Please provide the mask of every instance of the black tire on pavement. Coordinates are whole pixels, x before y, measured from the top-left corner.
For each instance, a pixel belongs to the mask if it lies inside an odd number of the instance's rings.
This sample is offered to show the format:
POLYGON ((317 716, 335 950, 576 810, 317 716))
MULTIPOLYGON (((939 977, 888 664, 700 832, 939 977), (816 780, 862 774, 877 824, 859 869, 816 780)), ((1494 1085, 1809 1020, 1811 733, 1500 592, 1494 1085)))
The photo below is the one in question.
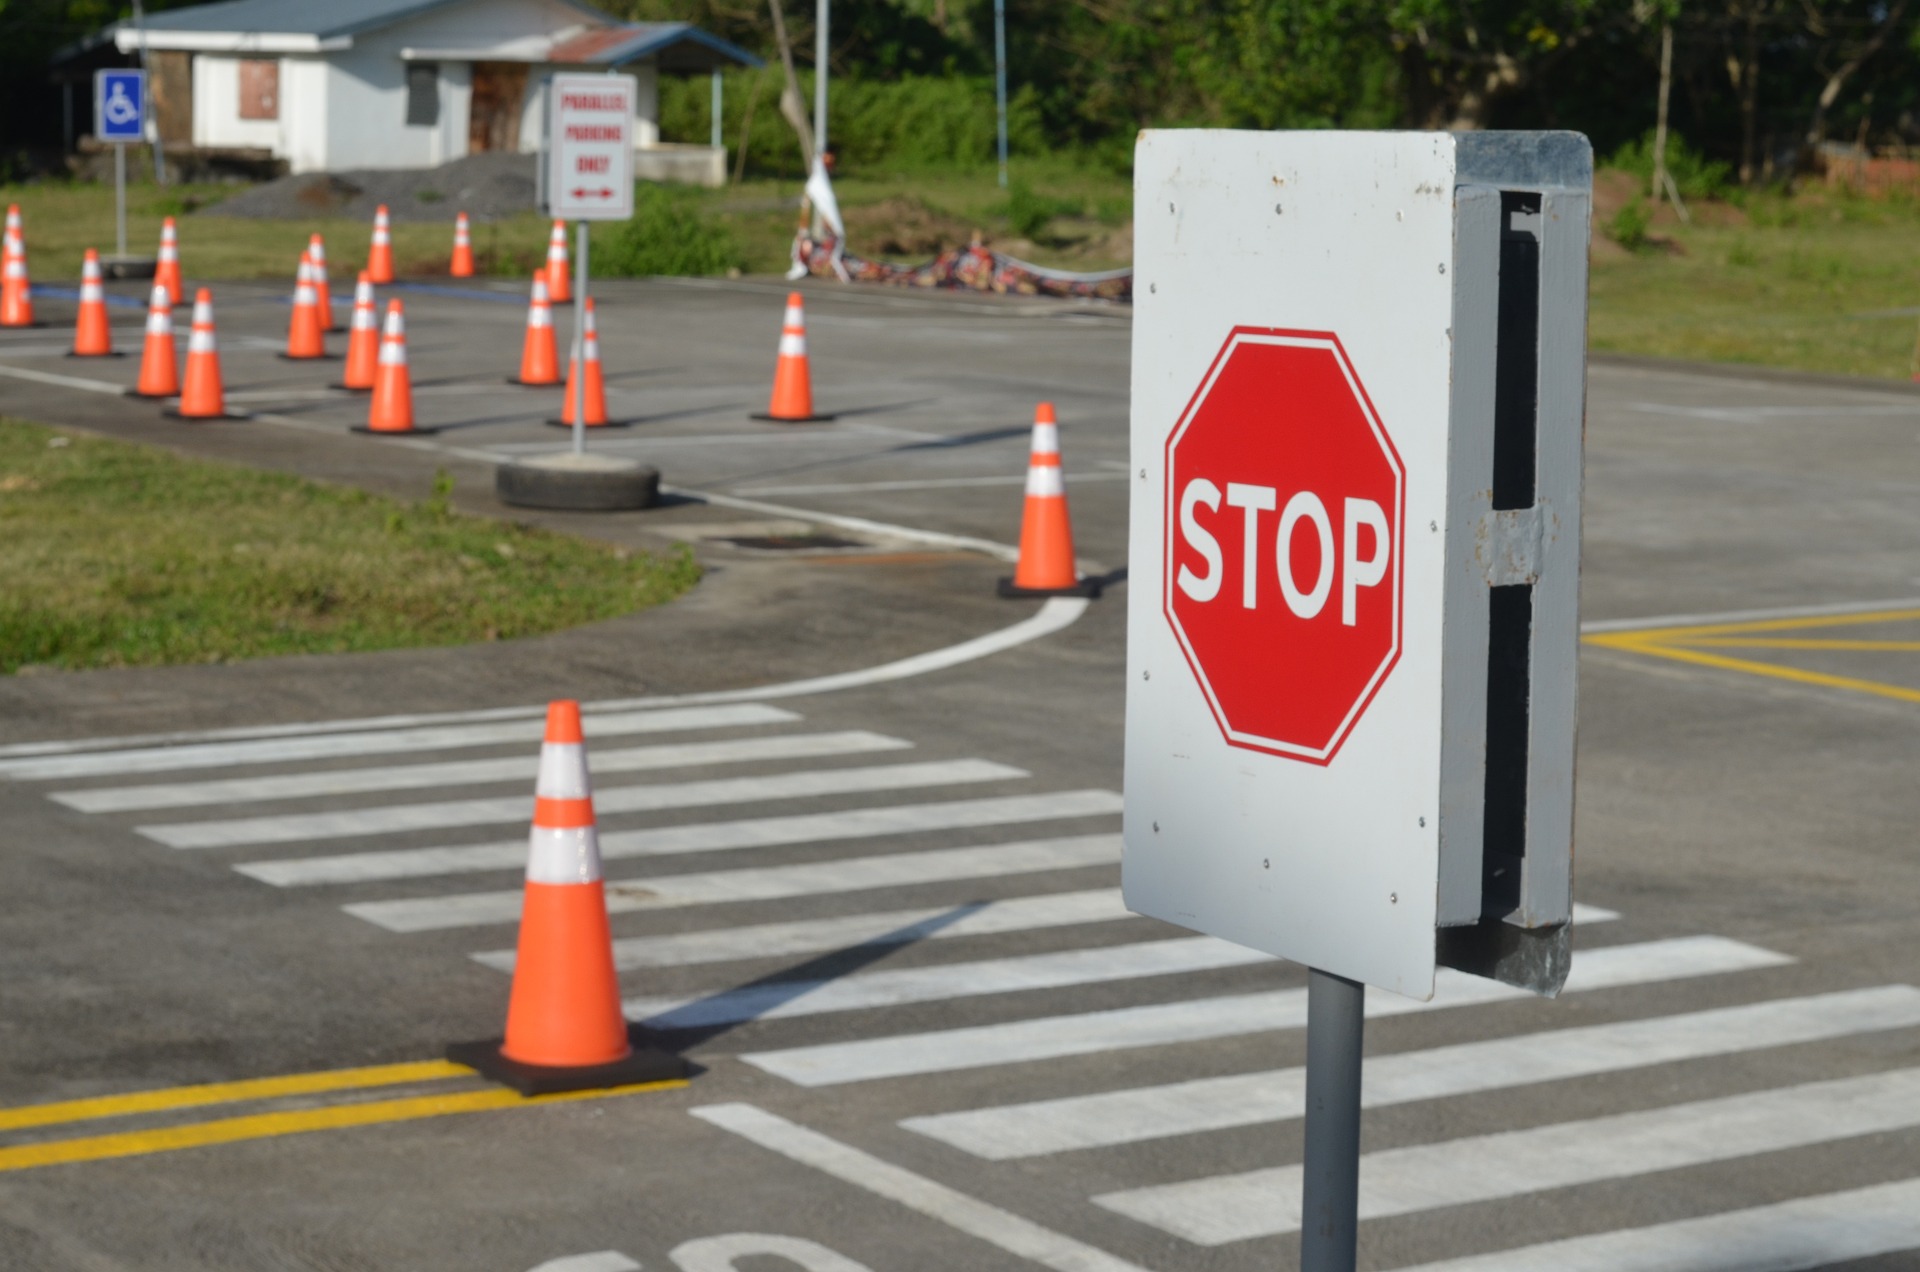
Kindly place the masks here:
POLYGON ((657 503, 660 474, 656 468, 643 465, 602 470, 583 470, 512 461, 496 468, 496 493, 502 502, 514 506, 556 510, 601 511, 643 509, 657 503))

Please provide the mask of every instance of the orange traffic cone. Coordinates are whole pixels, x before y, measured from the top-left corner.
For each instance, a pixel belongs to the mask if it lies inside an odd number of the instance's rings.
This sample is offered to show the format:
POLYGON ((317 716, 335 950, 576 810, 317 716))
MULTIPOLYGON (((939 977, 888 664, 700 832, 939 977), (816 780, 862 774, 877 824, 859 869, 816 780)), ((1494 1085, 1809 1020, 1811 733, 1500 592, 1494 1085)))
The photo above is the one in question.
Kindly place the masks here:
POLYGON ((794 291, 788 297, 770 406, 766 412, 753 414, 751 418, 779 422, 821 422, 835 419, 831 414, 818 415, 813 413, 803 299, 800 293, 794 291))
POLYGON ((585 748, 577 701, 558 701, 550 704, 540 760, 519 936, 504 1038, 497 1041, 449 1046, 447 1056, 527 1095, 681 1080, 687 1075, 684 1061, 664 1051, 633 1047, 621 1007, 620 989, 614 965, 585 748))
POLYGON ((163 408, 164 415, 190 420, 251 418, 244 413, 230 411, 226 408, 216 341, 212 300, 209 288, 199 288, 195 297, 184 379, 178 407, 163 408))
POLYGON ((468 217, 463 210, 457 214, 453 250, 450 268, 450 276, 458 278, 472 277, 475 272, 468 217))
POLYGON ((509 382, 529 386, 550 386, 559 382, 557 351, 546 279, 541 273, 536 273, 532 280, 530 305, 523 347, 523 357, 518 377, 510 378, 509 382))
POLYGON ((101 268, 97 251, 89 247, 84 257, 79 309, 77 314, 74 341, 69 356, 79 357, 119 356, 112 346, 111 333, 105 303, 101 268))
POLYGON ((0 249, 0 328, 20 328, 36 326, 33 316, 30 283, 25 253, 22 220, 18 204, 9 206, 6 216, 3 245, 0 249))
POLYGON ((622 427, 626 421, 612 422, 608 417, 602 368, 597 337, 597 323, 594 299, 588 296, 584 302, 585 315, 582 338, 582 353, 580 359, 570 358, 561 418, 546 421, 552 426, 571 427, 574 419, 576 392, 584 392, 584 427, 622 427), (584 385, 576 385, 576 377, 584 363, 584 385))
POLYGON ((553 303, 566 303, 572 299, 565 221, 555 220, 551 228, 546 270, 549 298, 553 303))
POLYGON ((176 228, 174 218, 166 217, 163 222, 154 278, 155 284, 166 288, 170 307, 181 304, 183 283, 179 260, 176 228))
POLYGON ((355 432, 374 434, 423 434, 438 431, 433 429, 416 428, 414 424, 402 303, 396 299, 389 300, 367 425, 352 427, 355 432))
POLYGON ((1033 429, 1023 522, 1014 578, 999 580, 999 595, 1006 597, 1059 596, 1099 596, 1103 580, 1080 578, 1077 573, 1061 462, 1058 426, 1052 404, 1043 402, 1037 406, 1033 429))
POLYGON ((313 233, 310 238, 308 253, 320 330, 324 333, 338 330, 333 318, 331 298, 326 263, 324 243, 321 234, 313 233))
POLYGON ((313 360, 327 357, 312 279, 311 257, 303 252, 299 265, 286 349, 280 356, 289 360, 313 360))
POLYGON ((372 390, 375 386, 380 342, 379 325, 375 307, 374 288, 365 270, 359 273, 355 290, 346 363, 341 383, 337 387, 360 391, 372 390))
POLYGON ((162 398, 175 396, 181 391, 171 316, 171 303, 166 286, 156 280, 152 289, 140 375, 132 396, 148 398, 162 398))
POLYGON ((377 207, 366 273, 375 284, 386 284, 394 281, 389 212, 386 204, 377 207))

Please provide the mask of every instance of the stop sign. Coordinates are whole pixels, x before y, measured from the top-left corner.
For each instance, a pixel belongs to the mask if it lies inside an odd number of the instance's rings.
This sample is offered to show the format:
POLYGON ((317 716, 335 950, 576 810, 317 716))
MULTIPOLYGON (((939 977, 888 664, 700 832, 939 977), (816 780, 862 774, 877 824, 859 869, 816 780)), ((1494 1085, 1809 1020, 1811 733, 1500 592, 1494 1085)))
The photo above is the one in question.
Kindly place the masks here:
POLYGON ((1396 663, 1401 646, 1402 552, 1405 469, 1339 339, 1331 333, 1238 326, 1230 333, 1167 440, 1163 610, 1228 744, 1321 764, 1331 761, 1396 663))

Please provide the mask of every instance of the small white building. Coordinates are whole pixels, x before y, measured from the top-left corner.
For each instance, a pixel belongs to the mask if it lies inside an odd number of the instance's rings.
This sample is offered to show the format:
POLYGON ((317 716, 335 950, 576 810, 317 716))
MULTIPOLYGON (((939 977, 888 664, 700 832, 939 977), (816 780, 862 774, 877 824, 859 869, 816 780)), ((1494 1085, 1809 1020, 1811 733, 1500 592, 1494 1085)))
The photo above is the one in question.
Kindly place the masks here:
POLYGON ((154 103, 163 140, 205 149, 267 151, 294 171, 427 167, 482 151, 532 152, 539 148, 540 82, 548 73, 620 70, 639 83, 636 170, 643 175, 723 183, 726 159, 715 125, 711 147, 662 147, 658 125, 659 75, 712 73, 717 117, 721 68, 762 64, 752 54, 686 23, 624 23, 575 0, 223 0, 148 15, 142 32, 123 22, 113 34, 118 49, 131 54, 145 41, 152 73, 154 103))

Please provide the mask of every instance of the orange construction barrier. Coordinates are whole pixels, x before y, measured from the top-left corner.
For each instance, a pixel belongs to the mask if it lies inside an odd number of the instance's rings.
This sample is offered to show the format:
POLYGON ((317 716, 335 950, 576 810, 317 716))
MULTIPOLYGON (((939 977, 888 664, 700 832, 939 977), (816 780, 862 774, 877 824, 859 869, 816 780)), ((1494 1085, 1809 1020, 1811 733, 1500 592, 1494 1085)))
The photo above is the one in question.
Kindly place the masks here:
POLYGON ((383 285, 394 281, 389 212, 386 204, 377 207, 366 272, 374 283, 383 285))
POLYGON ((313 360, 327 357, 312 276, 311 257, 303 252, 299 265, 286 347, 281 357, 291 360, 313 360))
POLYGON ((35 326, 31 298, 31 289, 25 252, 22 220, 18 204, 9 206, 6 216, 3 245, 0 245, 0 328, 21 328, 35 326))
POLYGON ((454 244, 450 267, 450 276, 458 278, 472 277, 475 272, 468 216, 463 210, 457 214, 454 238, 454 244))
POLYGON ((319 233, 313 233, 310 238, 308 254, 321 332, 330 332, 339 329, 334 321, 323 239, 319 233))
POLYGON ((566 303, 572 299, 566 228, 565 222, 556 220, 551 227, 546 269, 549 298, 553 303, 566 303))
POLYGON ((356 283, 346 362, 340 387, 353 390, 372 390, 375 386, 380 343, 379 323, 376 311, 373 285, 365 270, 359 272, 356 283))
POLYGON ((557 351, 546 280, 543 274, 535 272, 531 287, 530 303, 519 375, 508 382, 529 386, 550 386, 559 382, 557 351))
POLYGON ((163 414, 189 420, 250 418, 244 413, 229 411, 225 406, 220 364, 217 349, 211 291, 200 287, 195 296, 185 373, 178 407, 163 408, 163 414))
POLYGON ((1057 420, 1052 403, 1039 403, 1034 421, 1018 560, 1013 578, 999 580, 999 594, 1008 597, 1057 596, 1099 596, 1104 581, 1081 578, 1077 573, 1061 460, 1057 420))
POLYGON ((112 346, 111 332, 105 304, 101 267, 97 251, 89 247, 85 253, 74 342, 69 356, 84 357, 118 356, 112 346))
POLYGON ((438 431, 414 426, 402 303, 396 299, 389 301, 378 359, 375 382, 366 426, 352 426, 355 432, 375 434, 420 434, 438 431))
POLYGON ((156 280, 152 290, 140 374, 132 395, 147 398, 162 398, 176 396, 181 390, 171 316, 171 302, 166 286, 156 280))
POLYGON ((163 221, 154 278, 155 285, 166 287, 170 306, 179 306, 183 295, 183 283, 178 251, 177 233, 174 218, 166 217, 163 221))
POLYGON ((751 418, 786 423, 830 421, 836 417, 830 414, 815 414, 813 410, 803 300, 801 293, 793 292, 788 296, 779 349, 771 401, 767 412, 753 414, 751 418))
POLYGON ((587 762, 578 702, 558 701, 550 704, 540 759, 520 927, 504 1039, 449 1047, 447 1057, 527 1094, 676 1081, 686 1077, 686 1063, 670 1053, 632 1045, 622 1012, 620 988, 614 964, 587 762))
POLYGON ((571 427, 574 419, 576 392, 584 392, 584 427, 616 427, 608 417, 602 368, 597 337, 597 323, 594 299, 589 297, 584 300, 585 316, 580 360, 570 357, 561 417, 547 421, 554 426, 571 427), (584 362, 584 384, 576 388, 576 376, 579 372, 584 362))

